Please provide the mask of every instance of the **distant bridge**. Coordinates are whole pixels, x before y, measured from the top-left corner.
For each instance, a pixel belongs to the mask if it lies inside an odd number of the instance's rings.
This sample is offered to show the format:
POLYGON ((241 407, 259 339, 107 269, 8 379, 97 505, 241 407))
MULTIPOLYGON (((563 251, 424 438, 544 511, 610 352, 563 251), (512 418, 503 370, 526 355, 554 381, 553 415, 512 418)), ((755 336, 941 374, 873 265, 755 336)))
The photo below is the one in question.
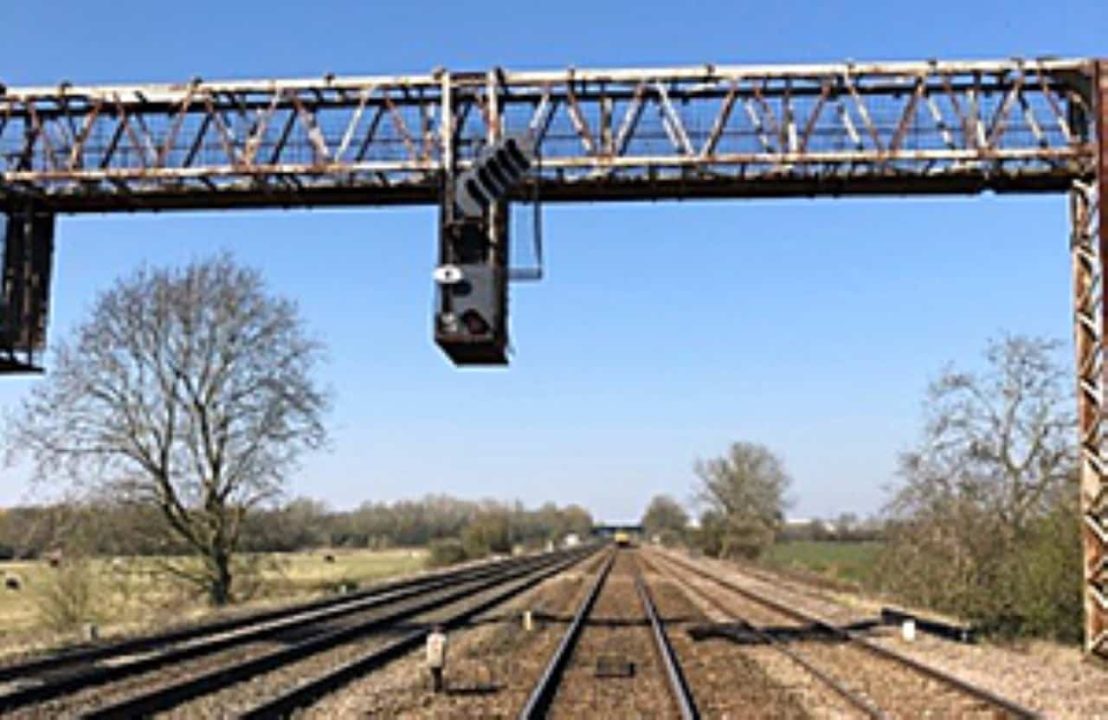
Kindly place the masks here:
POLYGON ((641 524, 600 524, 593 527, 593 534, 602 537, 612 537, 618 532, 626 532, 641 536, 644 532, 641 524))

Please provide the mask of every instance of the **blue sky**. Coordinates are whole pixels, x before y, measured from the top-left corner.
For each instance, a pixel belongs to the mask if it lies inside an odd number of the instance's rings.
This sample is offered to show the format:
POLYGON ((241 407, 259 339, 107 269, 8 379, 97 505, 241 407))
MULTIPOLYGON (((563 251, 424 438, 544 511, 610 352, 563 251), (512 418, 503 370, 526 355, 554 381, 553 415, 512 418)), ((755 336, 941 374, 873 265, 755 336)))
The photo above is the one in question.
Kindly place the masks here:
MULTIPOLYGON (((312 329, 328 343, 330 358, 321 374, 335 396, 332 448, 308 459, 291 490, 341 506, 432 493, 583 503, 606 520, 636 519, 652 493, 690 497, 693 459, 721 452, 732 439, 761 441, 780 453, 794 477, 795 515, 876 510, 893 478, 896 457, 916 436, 925 383, 948 362, 974 363, 986 339, 1007 330, 1070 339, 1066 203, 1060 196, 949 199, 803 200, 571 205, 545 209, 548 280, 512 289, 514 363, 508 371, 456 371, 429 339, 436 212, 428 208, 65 217, 60 223, 51 336, 61 338, 87 311, 97 292, 141 262, 174 264, 224 249, 264 271, 274 290, 297 299, 312 329)), ((1105 54, 1108 5, 1094 2, 638 2, 480 3, 267 2, 105 3, 54 0, 36 3, 0 2, 0 81, 10 85, 74 82, 112 82, 425 71, 440 65, 455 69, 822 61, 1105 54)), ((0 504, 30 497, 26 468, 4 471, 0 504)), ((0 409, 12 410, 33 380, 0 380, 0 409)))

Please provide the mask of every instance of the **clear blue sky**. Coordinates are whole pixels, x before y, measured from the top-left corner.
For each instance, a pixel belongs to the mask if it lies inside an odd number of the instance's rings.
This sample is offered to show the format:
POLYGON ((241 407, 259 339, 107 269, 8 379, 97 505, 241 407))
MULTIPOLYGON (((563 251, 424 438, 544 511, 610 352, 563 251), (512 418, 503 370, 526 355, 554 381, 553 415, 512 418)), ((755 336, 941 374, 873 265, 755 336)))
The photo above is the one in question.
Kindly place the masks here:
MULTIPOLYGON (((688 499, 694 458, 721 452, 732 439, 761 441, 782 454, 795 479, 796 515, 876 510, 892 477, 896 454, 915 440, 924 385, 949 361, 973 362, 987 338, 1005 330, 1070 338, 1066 209, 1063 197, 986 197, 924 200, 754 201, 563 206, 546 210, 548 281, 513 288, 513 333, 517 354, 509 371, 456 371, 430 341, 435 215, 432 208, 67 217, 60 223, 51 336, 60 338, 86 312, 97 291, 139 263, 178 263, 225 248, 264 271, 275 290, 298 299, 310 325, 330 346, 330 360, 322 375, 335 394, 332 449, 309 459, 292 490, 342 506, 430 493, 581 502, 606 520, 637 518, 650 495, 664 491, 688 499)), ((11 84, 147 81, 421 71, 440 65, 455 69, 822 61, 1108 54, 1108 4, 1100 2, 955 1, 913 2, 511 2, 186 2, 0 2, 0 81, 11 84)), ((28 498, 27 470, 16 467, 0 483, 0 504, 28 498)), ((11 409, 34 381, 0 380, 0 408, 11 409)))

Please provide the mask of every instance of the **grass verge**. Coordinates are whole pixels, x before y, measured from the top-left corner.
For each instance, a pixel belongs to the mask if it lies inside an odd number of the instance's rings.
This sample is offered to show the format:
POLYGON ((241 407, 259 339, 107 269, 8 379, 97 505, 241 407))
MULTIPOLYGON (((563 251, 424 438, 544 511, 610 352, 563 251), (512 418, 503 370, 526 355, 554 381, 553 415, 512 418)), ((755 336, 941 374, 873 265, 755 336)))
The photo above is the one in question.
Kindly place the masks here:
MULTIPOLYGON (((216 612, 206 605, 205 596, 190 584, 160 570, 169 558, 126 557, 89 559, 84 562, 82 591, 91 597, 84 616, 75 620, 96 623, 105 636, 133 632, 197 618, 216 612)), ((266 554, 245 558, 254 571, 236 579, 236 589, 249 600, 242 605, 257 606, 305 598, 341 589, 368 584, 383 578, 412 573, 425 567, 427 553, 423 549, 361 550, 326 550, 284 554, 266 554)), ((65 566, 57 568, 44 561, 0 562, 0 576, 17 579, 18 589, 0 587, 0 656, 72 641, 75 629, 61 630, 58 626, 57 603, 48 601, 72 592, 72 583, 65 582, 65 566)), ((192 562, 176 559, 172 562, 192 562)))
POLYGON ((773 545, 762 560, 770 568, 813 573, 834 581, 846 583, 860 587, 868 587, 872 584, 876 560, 882 543, 870 542, 795 541, 773 545))

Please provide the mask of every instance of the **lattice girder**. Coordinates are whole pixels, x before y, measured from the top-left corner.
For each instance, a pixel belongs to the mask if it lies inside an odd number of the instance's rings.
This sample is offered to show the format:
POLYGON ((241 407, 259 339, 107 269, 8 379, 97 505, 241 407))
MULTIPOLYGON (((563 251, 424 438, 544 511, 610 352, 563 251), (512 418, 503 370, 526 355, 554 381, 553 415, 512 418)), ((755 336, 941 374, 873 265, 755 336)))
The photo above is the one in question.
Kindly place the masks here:
POLYGON ((31 196, 65 211, 242 205, 436 203, 446 153, 463 169, 489 135, 493 116, 505 132, 533 131, 542 154, 541 195, 548 200, 805 194, 1064 190, 1072 178, 1094 173, 1087 60, 1008 60, 1004 61, 670 68, 596 71, 449 73, 404 77, 329 77, 317 80, 206 82, 199 80, 180 85, 9 88, 0 98, 0 202, 12 203, 31 196))

